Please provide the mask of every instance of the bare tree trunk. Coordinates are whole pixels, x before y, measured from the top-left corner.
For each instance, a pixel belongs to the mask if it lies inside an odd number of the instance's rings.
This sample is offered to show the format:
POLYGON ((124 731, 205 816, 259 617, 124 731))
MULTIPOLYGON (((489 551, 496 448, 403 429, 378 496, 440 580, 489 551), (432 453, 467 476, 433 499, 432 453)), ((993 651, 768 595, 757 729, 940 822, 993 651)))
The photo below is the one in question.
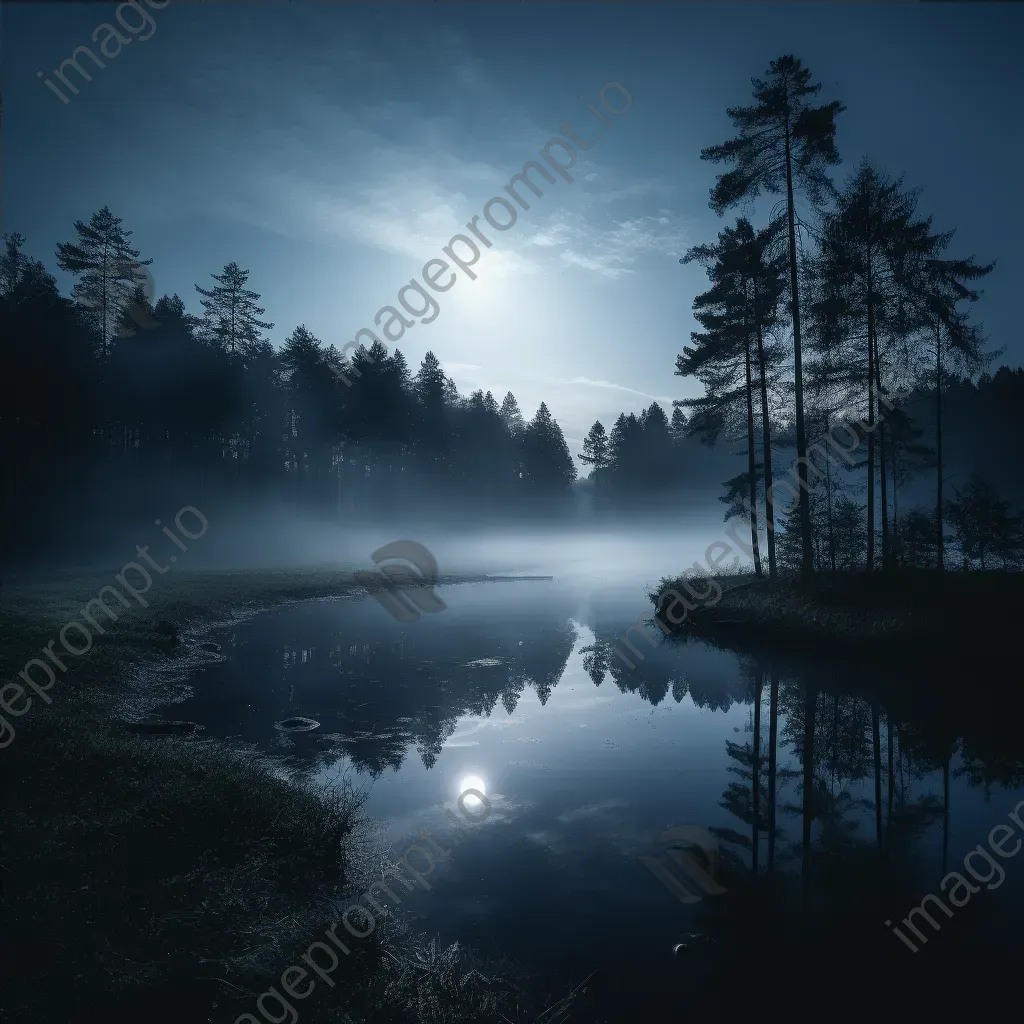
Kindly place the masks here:
POLYGON ((746 385, 748 461, 751 545, 756 577, 760 578, 763 572, 760 560, 756 502, 757 496, 755 451, 750 346, 749 334, 745 342, 745 363, 746 385))
POLYGON ((757 331, 758 360, 760 371, 760 384, 762 429, 764 485, 766 497, 765 509, 769 571, 770 578, 775 578, 777 574, 776 561, 776 542, 774 528, 774 516, 773 505, 770 497, 773 480, 770 420, 767 391, 766 368, 763 339, 763 330, 758 322, 757 331))
POLYGON ((904 561, 901 550, 898 514, 898 480, 900 465, 897 445, 894 441, 892 449, 893 515, 892 542, 893 546, 894 565, 898 568, 904 561))
POLYGON ((833 504, 833 499, 831 475, 831 460, 826 459, 827 488, 827 507, 829 538, 829 548, 831 572, 834 576, 837 572, 836 561, 836 549, 834 531, 833 504))
POLYGON ((768 848, 768 871, 774 871, 776 828, 776 794, 777 760, 778 702, 778 677, 774 671, 769 670, 770 688, 769 723, 769 756, 768 777, 769 799, 768 848))
POLYGON ((877 844, 880 851, 883 847, 883 833, 881 795, 881 758, 880 743, 879 710, 877 703, 872 703, 872 737, 874 760, 874 783, 876 828, 877 844))
MULTIPOLYGON (((906 797, 904 772, 903 767, 903 759, 901 758, 899 762, 899 768, 900 786, 899 797, 901 804, 905 803, 906 797)), ((898 732, 897 734, 897 742, 898 740, 898 732)))
POLYGON ((942 444, 942 406, 941 383, 941 322, 936 319, 936 442, 937 486, 936 514, 937 526, 937 567, 940 572, 944 570, 943 531, 943 467, 942 444))
POLYGON ((804 416, 801 339, 794 199, 793 193, 790 127, 787 114, 785 137, 785 161, 787 196, 791 299, 794 345, 794 365, 795 407, 800 521, 802 549, 801 571, 805 579, 813 575, 813 554, 811 542, 811 523, 806 461, 806 437, 804 416))
POLYGON ((950 760, 948 756, 943 766, 943 835, 942 858, 942 871, 944 877, 947 873, 948 867, 949 812, 950 778, 950 760))
POLYGON ((805 684, 804 728, 803 745, 803 797, 802 820, 802 880, 804 896, 806 899, 810 875, 811 840, 813 816, 813 799, 814 777, 813 773, 815 720, 817 697, 817 690, 810 684, 805 684))
POLYGON ((895 789, 894 762, 894 749, 891 717, 887 711, 886 723, 887 743, 887 766, 888 786, 887 829, 891 831, 892 816, 894 807, 895 789))
POLYGON ((867 371, 868 418, 867 437, 867 542, 866 569, 868 573, 873 572, 875 535, 874 427, 874 314, 872 294, 871 252, 868 244, 867 299, 868 366, 867 371))
MULTIPOLYGON (((882 521, 882 566, 885 570, 890 566, 891 556, 888 515, 885 425, 880 409, 878 423, 881 509, 882 521)), ((880 394, 884 394, 882 389, 880 365, 880 356, 876 335, 874 339, 874 363, 876 391, 880 394)))
POLYGON ((753 877, 757 879, 759 863, 760 815, 760 748, 761 726, 761 703, 763 683, 762 669, 757 667, 754 700, 754 719, 752 773, 752 800, 753 806, 752 867, 753 877))

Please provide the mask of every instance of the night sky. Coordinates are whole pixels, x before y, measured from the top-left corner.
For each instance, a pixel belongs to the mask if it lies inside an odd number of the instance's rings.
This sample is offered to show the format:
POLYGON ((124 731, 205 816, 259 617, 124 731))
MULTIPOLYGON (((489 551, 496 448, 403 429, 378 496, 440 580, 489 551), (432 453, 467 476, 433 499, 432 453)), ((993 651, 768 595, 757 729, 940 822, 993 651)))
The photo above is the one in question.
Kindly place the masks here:
POLYGON ((102 23, 115 23, 116 4, 5 4, 3 9, 5 146, 3 230, 24 233, 27 253, 47 264, 67 293, 72 283, 55 269, 54 247, 105 203, 125 222, 156 280, 156 295, 178 292, 192 312, 200 312, 195 286, 233 260, 251 271, 249 286, 262 293, 276 346, 300 323, 340 348, 407 284, 560 128, 564 120, 585 140, 603 127, 587 109, 607 82, 622 83, 634 100, 570 170, 574 182, 551 184, 481 256, 473 282, 461 275, 430 324, 417 324, 397 343, 414 370, 430 348, 462 390, 514 391, 527 417, 545 399, 575 452, 590 423, 626 412, 696 394, 697 384, 673 376, 674 358, 694 327, 690 302, 707 284, 700 268, 677 263, 688 246, 711 240, 723 225, 706 204, 717 168, 698 159, 700 150, 733 134, 725 107, 750 102, 749 80, 783 52, 799 56, 823 84, 822 100, 841 99, 849 110, 839 118, 840 182, 865 155, 922 190, 921 207, 938 229, 959 228, 950 252, 999 262, 977 311, 1003 361, 1019 365, 1024 349, 1014 310, 1024 272, 1024 215, 1018 189, 1024 146, 1020 123, 1024 8, 1015 4, 472 5, 216 4, 174 0, 142 17, 122 4, 129 43, 95 69, 66 105, 41 81, 90 39, 102 23))

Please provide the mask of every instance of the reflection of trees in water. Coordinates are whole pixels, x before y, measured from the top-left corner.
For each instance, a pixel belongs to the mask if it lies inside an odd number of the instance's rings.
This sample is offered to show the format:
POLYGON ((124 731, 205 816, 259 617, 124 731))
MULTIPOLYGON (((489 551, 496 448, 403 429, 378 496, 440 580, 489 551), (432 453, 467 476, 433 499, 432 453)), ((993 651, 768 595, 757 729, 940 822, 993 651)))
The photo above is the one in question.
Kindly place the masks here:
POLYGON ((672 693, 673 699, 676 703, 680 703, 686 695, 688 691, 688 683, 685 674, 679 674, 672 684, 672 693))
POLYGON ((677 644, 659 642, 655 630, 651 634, 657 645, 652 647, 634 635, 633 645, 641 652, 642 658, 627 648, 625 652, 634 665, 632 669, 614 652, 623 648, 621 641, 622 624, 588 623, 595 635, 594 643, 582 649, 584 669, 596 685, 600 685, 609 673, 619 692, 637 694, 655 707, 671 692, 674 701, 679 704, 688 693, 696 707, 713 711, 727 711, 734 703, 750 699, 742 681, 726 675, 688 677, 684 672, 685 648, 677 644))
POLYGON ((766 663, 751 659, 741 665, 751 709, 744 741, 725 740, 732 776, 719 802, 743 827, 715 830, 721 839, 743 850, 747 868, 757 872, 761 838, 768 837, 768 872, 774 868, 777 812, 802 820, 803 839, 778 852, 780 864, 799 856, 802 877, 812 878, 817 889, 850 909, 878 897, 882 880, 913 892, 923 871, 933 870, 940 843, 943 875, 947 869, 950 779, 962 777, 987 796, 994 787, 1020 788, 1024 783, 1024 764, 1013 756, 1016 747, 998 744, 1010 733, 990 725, 991 708, 937 699, 925 708, 907 697, 910 690, 904 679, 902 690, 877 683, 873 696, 821 686, 822 666, 816 665, 781 676, 766 663), (767 695, 769 707, 766 722, 762 704, 767 695))
POLYGON ((527 688, 534 688, 541 704, 546 704, 563 673, 578 636, 570 617, 538 611, 504 621, 481 612, 478 628, 462 623, 456 628, 408 631, 398 640, 376 624, 350 627, 355 635, 329 646, 288 646, 270 662, 284 665, 282 685, 285 692, 315 692, 317 704, 324 703, 325 672, 337 676, 327 684, 331 712, 322 715, 323 733, 293 740, 292 752, 309 769, 329 764, 344 754, 356 768, 376 778, 388 768, 398 769, 413 746, 427 770, 433 766, 461 719, 468 715, 488 717, 500 703, 510 715, 527 688))
POLYGON ((746 826, 745 830, 713 829, 720 839, 739 847, 749 855, 751 871, 756 875, 759 871, 762 842, 767 839, 768 860, 766 870, 774 870, 777 840, 787 835, 778 825, 776 811, 779 789, 800 774, 786 763, 779 767, 777 750, 778 718, 777 682, 756 660, 744 660, 739 673, 746 687, 751 710, 745 730, 751 737, 741 742, 726 740, 726 752, 732 763, 727 771, 738 778, 729 781, 719 804, 746 826), (767 700, 768 714, 764 715, 764 705, 767 700))
POLYGON ((596 640, 595 643, 581 649, 584 670, 596 686, 600 686, 609 671, 609 659, 611 655, 611 645, 606 641, 596 640))
POLYGON ((734 703, 741 703, 748 699, 744 691, 745 687, 742 680, 730 682, 722 678, 706 678, 689 680, 689 694, 696 707, 713 711, 728 711, 734 703))
POLYGON ((570 619, 558 626, 542 628, 534 639, 524 643, 524 651, 516 660, 511 680, 516 686, 521 680, 523 687, 533 686, 542 706, 547 703, 554 688, 562 676, 578 636, 577 630, 570 619))
POLYGON ((513 714, 525 689, 525 679, 520 677, 515 679, 510 680, 509 684, 502 690, 501 696, 502 704, 508 716, 513 714))
MULTIPOLYGON (((654 706, 689 696, 696 708, 725 712, 737 702, 750 707, 746 738, 726 745, 733 776, 720 801, 739 822, 737 846, 751 856, 755 823, 766 850, 758 843, 759 865, 769 870, 812 847, 818 860, 847 858, 859 844, 882 848, 901 859, 934 828, 936 845, 947 846, 949 781, 960 776, 987 793, 999 787, 1024 787, 1024 766, 1017 755, 1016 724, 1021 716, 968 701, 924 702, 896 687, 819 660, 781 666, 742 658, 738 671, 700 671, 679 644, 635 640, 645 656, 631 670, 614 652, 623 624, 586 622, 595 639, 581 650, 583 669, 597 688, 610 678, 620 693, 636 694, 654 706), (780 829, 779 812, 801 817, 811 843, 780 829), (878 689, 874 707, 863 687, 869 682, 878 689), (758 767, 755 814, 754 761, 758 767)), ((360 620, 330 637, 330 643, 306 643, 293 633, 285 642, 250 649, 241 675, 270 677, 271 691, 283 697, 308 687, 315 692, 321 732, 288 737, 293 752, 307 763, 326 764, 343 754, 372 777, 401 766, 412 747, 429 770, 464 715, 489 716, 499 706, 512 715, 529 687, 545 706, 563 675, 578 636, 568 606, 515 607, 503 617, 488 603, 473 617, 427 630, 396 630, 393 624, 360 620)))
POLYGON ((635 693, 654 706, 659 705, 671 688, 673 676, 679 673, 678 659, 667 660, 662 654, 662 648, 658 648, 632 670, 617 658, 612 659, 609 667, 612 679, 621 693, 635 693))
POLYGON ((1019 754, 1019 745, 1016 751, 1008 751, 992 754, 983 748, 976 750, 965 740, 962 750, 962 766, 956 775, 964 775, 970 780, 972 785, 983 787, 987 798, 992 795, 993 787, 1019 789, 1024 787, 1024 763, 1019 754))
MULTIPOLYGON (((368 770, 376 777, 388 768, 398 769, 404 760, 409 738, 405 732, 396 728, 386 732, 378 732, 370 736, 358 738, 344 742, 345 752, 355 764, 368 770)), ((334 760, 332 755, 328 760, 334 760)))

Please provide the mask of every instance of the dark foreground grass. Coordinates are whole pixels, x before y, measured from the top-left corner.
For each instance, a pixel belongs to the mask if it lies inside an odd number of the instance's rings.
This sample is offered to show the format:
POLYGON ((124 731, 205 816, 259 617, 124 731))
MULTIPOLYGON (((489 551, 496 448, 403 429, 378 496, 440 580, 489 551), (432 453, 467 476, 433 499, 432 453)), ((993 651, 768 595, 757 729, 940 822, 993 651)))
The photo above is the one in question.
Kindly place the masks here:
MULTIPOLYGON (((983 658, 1002 655, 1016 645, 1016 621, 1024 601, 1024 574, 1003 572, 953 572, 905 571, 868 574, 821 574, 806 583, 791 577, 771 581, 750 576, 722 580, 722 598, 713 605, 700 605, 688 612, 684 621, 676 625, 667 617, 668 603, 663 601, 659 618, 679 634, 700 636, 735 647, 808 647, 867 656, 954 657, 983 658)), ((667 576, 649 596, 657 607, 660 595, 672 588, 685 595, 682 580, 667 576)), ((703 593, 706 585, 698 579, 697 588, 703 593)), ((672 613, 679 619, 679 607, 672 613)))
MULTIPOLYGON (((145 667, 190 657, 188 638, 205 627, 285 601, 363 593, 346 570, 337 570, 191 574, 155 580, 146 607, 125 611, 94 644, 50 690, 51 706, 37 698, 22 717, 7 716, 18 732, 0 755, 3 805, 2 910, 7 950, 1 1004, 18 1022, 179 1020, 194 1024, 235 1021, 242 1013, 257 1013, 256 1001, 339 917, 341 911, 366 884, 369 825, 359 810, 364 796, 344 780, 319 790, 294 782, 276 761, 249 749, 195 736, 135 735, 118 716, 145 701, 145 667)), ((517 997, 458 947, 442 950, 383 926, 344 957, 333 989, 322 982, 300 1009, 303 1022, 333 1024, 352 1011, 356 1020, 450 1022, 488 1020, 517 997)), ((0 598, 0 679, 8 683, 112 577, 104 575, 5 585, 0 598)), ((282 1011, 270 1000, 271 1016, 282 1011)))
POLYGON ((151 1018, 159 1011, 184 1020, 206 1021, 216 1005, 228 1010, 231 997, 262 990, 325 925, 330 897, 346 889, 351 841, 359 825, 359 796, 345 786, 318 792, 284 781, 255 753, 193 738, 132 736, 92 724, 63 721, 53 715, 4 752, 4 921, 11 944, 7 962, 12 974, 4 995, 13 1020, 75 1020, 77 1006, 103 1007, 104 1020, 151 1018))
MULTIPOLYGON (((157 579, 142 605, 124 609, 82 658, 63 655, 70 671, 59 675, 48 706, 37 696, 23 717, 6 716, 18 733, 0 755, 3 792, 3 913, 11 950, 3 999, 14 1020, 75 1021, 86 1005, 113 1022, 170 1013, 188 1020, 235 1019, 233 999, 259 993, 329 921, 332 900, 348 887, 353 844, 361 827, 360 796, 344 783, 319 793, 288 781, 272 761, 253 752, 199 737, 136 736, 127 731, 115 712, 129 709, 128 686, 148 666, 190 653, 181 640, 191 631, 280 601, 354 592, 351 575, 341 570, 318 572, 216 573, 177 575, 157 579)), ((4 586, 0 602, 2 679, 7 683, 68 621, 81 618, 81 609, 113 576, 61 577, 4 586)))

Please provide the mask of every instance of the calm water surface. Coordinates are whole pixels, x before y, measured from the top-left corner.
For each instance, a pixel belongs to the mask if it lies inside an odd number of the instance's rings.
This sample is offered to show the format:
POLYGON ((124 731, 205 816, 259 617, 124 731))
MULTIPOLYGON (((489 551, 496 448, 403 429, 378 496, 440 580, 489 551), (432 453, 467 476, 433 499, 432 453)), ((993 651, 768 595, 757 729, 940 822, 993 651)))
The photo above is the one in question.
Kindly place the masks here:
POLYGON ((1000 1002, 1020 966, 1024 855, 991 859, 1005 879, 977 855, 972 878, 963 861, 1024 799, 1018 730, 998 720, 1015 712, 976 704, 970 680, 943 680, 927 699, 910 695, 910 679, 809 658, 769 659, 664 639, 650 626, 651 645, 632 634, 640 659, 617 638, 649 606, 641 588, 552 581, 486 582, 441 588, 445 611, 399 624, 374 600, 309 602, 269 611, 216 637, 224 659, 197 674, 192 698, 166 712, 289 757, 299 772, 326 781, 345 767, 373 786, 367 806, 400 854, 424 827, 451 855, 405 905, 424 931, 512 961, 557 996, 594 973, 580 1012, 595 1020, 672 1020, 791 1003, 794 991, 831 993, 839 1006, 873 1005, 864 978, 887 984, 887 1006, 946 1006, 946 985, 1000 1002), (927 940, 915 954, 889 930, 955 869, 979 889, 951 920, 938 911, 939 933, 915 917, 927 940), (492 812, 452 847, 456 827, 444 812, 468 785, 483 785, 492 812), (710 861, 685 843, 697 872, 669 858, 663 831, 686 824, 707 830, 718 846, 710 861), (319 723, 307 732, 283 731, 280 724, 296 717, 319 723))

